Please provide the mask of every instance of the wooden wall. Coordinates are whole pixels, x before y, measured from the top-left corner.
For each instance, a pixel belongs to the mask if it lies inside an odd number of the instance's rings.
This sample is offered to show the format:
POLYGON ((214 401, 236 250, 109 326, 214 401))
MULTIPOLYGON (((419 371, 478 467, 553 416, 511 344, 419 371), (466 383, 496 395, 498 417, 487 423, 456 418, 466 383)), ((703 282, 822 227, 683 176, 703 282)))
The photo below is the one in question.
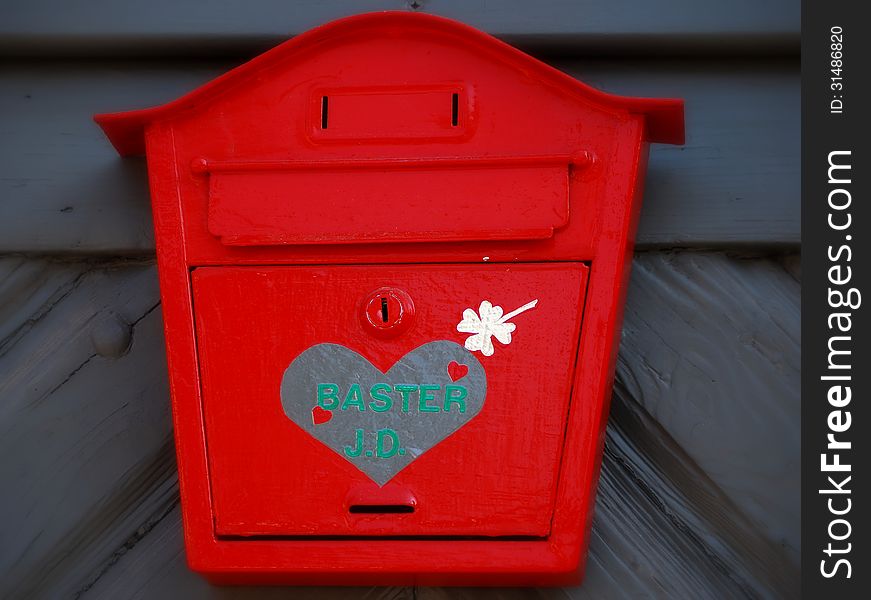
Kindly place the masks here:
POLYGON ((0 598, 428 598, 789 598, 798 596, 799 525, 799 228, 799 4, 789 0, 570 0, 484 2, 475 0, 258 2, 158 0, 146 3, 6 0, 0 6, 0 249, 0 598), (222 589, 209 586, 187 570, 184 561, 161 321, 144 160, 120 160, 90 118, 96 112, 144 107, 174 98, 293 34, 337 16, 385 8, 422 10, 461 19, 520 46, 598 88, 630 95, 675 96, 687 99, 687 146, 653 148, 625 323, 586 584, 563 590, 410 588, 396 589, 222 589))

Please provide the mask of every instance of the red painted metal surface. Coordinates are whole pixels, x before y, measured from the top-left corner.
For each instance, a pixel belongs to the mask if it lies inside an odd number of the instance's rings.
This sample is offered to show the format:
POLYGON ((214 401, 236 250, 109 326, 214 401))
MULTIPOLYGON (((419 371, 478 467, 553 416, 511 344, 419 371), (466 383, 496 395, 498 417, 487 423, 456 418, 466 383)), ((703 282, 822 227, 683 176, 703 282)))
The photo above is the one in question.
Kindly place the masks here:
POLYGON ((600 93, 482 33, 445 19, 410 13, 379 13, 340 20, 299 36, 165 107, 95 117, 121 154, 148 154, 188 562, 217 583, 537 585, 574 583, 583 571, 648 143, 683 141, 681 101, 623 98, 600 93), (355 426, 357 422, 380 424, 377 431, 355 426))
POLYGON ((444 265, 200 268, 193 271, 193 288, 215 521, 218 535, 321 535, 532 536, 544 538, 549 533, 556 479, 573 372, 587 268, 581 263, 535 263, 518 265, 444 265), (282 415, 276 396, 280 378, 292 359, 319 342, 337 343, 356 351, 384 373, 419 345, 444 338, 462 345, 466 336, 455 329, 471 300, 489 299, 505 307, 518 307, 529 301, 533 290, 540 306, 517 317, 514 340, 486 359, 487 399, 480 413, 452 435, 423 454, 382 488, 336 453, 324 453, 324 446, 282 415), (376 336, 360 322, 359 313, 369 292, 385 283, 406 292, 414 302, 414 322, 405 334, 386 338, 376 336), (349 514, 349 493, 368 504, 387 506, 400 489, 417 499, 413 514, 349 514))

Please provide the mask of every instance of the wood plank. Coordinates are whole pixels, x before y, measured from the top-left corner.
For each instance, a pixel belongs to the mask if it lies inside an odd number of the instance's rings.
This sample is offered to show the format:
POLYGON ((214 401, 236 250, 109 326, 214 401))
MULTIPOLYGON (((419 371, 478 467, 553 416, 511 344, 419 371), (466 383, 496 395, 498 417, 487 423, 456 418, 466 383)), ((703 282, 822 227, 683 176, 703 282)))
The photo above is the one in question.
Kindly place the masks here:
POLYGON ((796 246, 800 245, 800 83, 794 62, 737 64, 712 69, 711 63, 658 62, 644 63, 593 63, 574 61, 556 65, 590 84, 612 93, 685 98, 687 139, 684 147, 655 145, 651 149, 638 240, 639 250, 661 247, 796 246))
POLYGON ((715 253, 643 253, 634 262, 618 366, 618 377, 636 399, 767 538, 776 542, 792 563, 797 564, 800 552, 800 286, 792 257, 786 261, 737 258, 715 253))
MULTIPOLYGON (((799 190, 799 75, 797 61, 733 62, 564 60, 556 63, 560 68, 606 90, 635 95, 683 96, 687 103, 687 144, 683 147, 653 146, 638 240, 640 247, 701 247, 797 245, 800 241, 799 190)), ((95 112, 138 108, 171 100, 226 70, 231 65, 210 63, 146 64, 141 63, 15 63, 0 70, 0 131, 6 141, 0 148, 0 253, 74 253, 133 255, 154 252, 145 164, 142 159, 120 160, 90 118, 95 112)))
POLYGON ((0 443, 0 479, 5 487, 0 499, 0 573, 0 597, 72 597, 88 579, 96 577, 116 551, 151 517, 153 504, 142 510, 142 497, 165 503, 175 475, 162 331, 154 265, 121 263, 64 263, 8 258, 0 260, 0 305, 4 324, 0 344, 0 443))
POLYGON ((0 54, 20 56, 152 56, 160 54, 200 55, 262 49, 329 20, 358 13, 381 10, 408 10, 416 6, 420 11, 457 19, 515 43, 537 48, 556 47, 595 52, 687 51, 728 52, 798 52, 800 25, 799 4, 786 0, 735 0, 727 4, 716 0, 665 0, 655 3, 638 0, 616 0, 606 3, 583 0, 550 0, 533 3, 516 0, 497 3, 460 0, 324 0, 289 3, 278 0, 261 0, 251 5, 223 0, 205 6, 194 0, 157 0, 147 3, 132 1, 101 3, 98 8, 86 3, 60 3, 55 0, 28 0, 7 5, 0 19, 0 54))

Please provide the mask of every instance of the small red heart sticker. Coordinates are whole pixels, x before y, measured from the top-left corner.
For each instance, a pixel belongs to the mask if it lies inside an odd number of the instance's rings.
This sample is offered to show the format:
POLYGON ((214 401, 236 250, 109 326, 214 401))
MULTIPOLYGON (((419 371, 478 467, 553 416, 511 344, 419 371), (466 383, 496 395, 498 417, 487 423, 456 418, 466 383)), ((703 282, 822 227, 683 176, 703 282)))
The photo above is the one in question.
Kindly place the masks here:
POLYGON ((460 379, 464 377, 468 374, 469 366, 460 364, 455 361, 451 361, 448 366, 447 370, 450 378, 455 382, 460 379))
POLYGON ((331 420, 333 417, 332 411, 326 410, 319 406, 315 406, 312 410, 312 420, 314 425, 319 425, 327 422, 331 420))

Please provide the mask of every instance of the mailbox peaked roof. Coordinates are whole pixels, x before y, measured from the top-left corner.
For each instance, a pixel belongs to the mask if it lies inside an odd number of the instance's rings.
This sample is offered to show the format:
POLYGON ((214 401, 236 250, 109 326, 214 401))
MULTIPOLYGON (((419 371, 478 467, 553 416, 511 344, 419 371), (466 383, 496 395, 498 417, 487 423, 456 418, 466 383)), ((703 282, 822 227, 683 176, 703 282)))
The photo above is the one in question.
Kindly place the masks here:
POLYGON ((595 105, 646 116, 648 142, 683 144, 684 138, 683 101, 678 99, 657 99, 626 97, 608 94, 595 89, 491 36, 471 27, 449 19, 420 13, 389 11, 357 15, 337 20, 303 33, 213 80, 177 100, 156 107, 119 113, 98 114, 94 117, 121 156, 142 155, 145 151, 144 135, 147 124, 176 116, 192 109, 216 96, 226 89, 256 74, 262 69, 283 61, 292 60, 295 54, 300 54, 300 60, 306 60, 304 51, 347 33, 363 30, 372 37, 383 36, 411 26, 436 33, 447 33, 465 39, 464 43, 482 45, 525 74, 531 72, 551 85, 557 85, 595 105))

